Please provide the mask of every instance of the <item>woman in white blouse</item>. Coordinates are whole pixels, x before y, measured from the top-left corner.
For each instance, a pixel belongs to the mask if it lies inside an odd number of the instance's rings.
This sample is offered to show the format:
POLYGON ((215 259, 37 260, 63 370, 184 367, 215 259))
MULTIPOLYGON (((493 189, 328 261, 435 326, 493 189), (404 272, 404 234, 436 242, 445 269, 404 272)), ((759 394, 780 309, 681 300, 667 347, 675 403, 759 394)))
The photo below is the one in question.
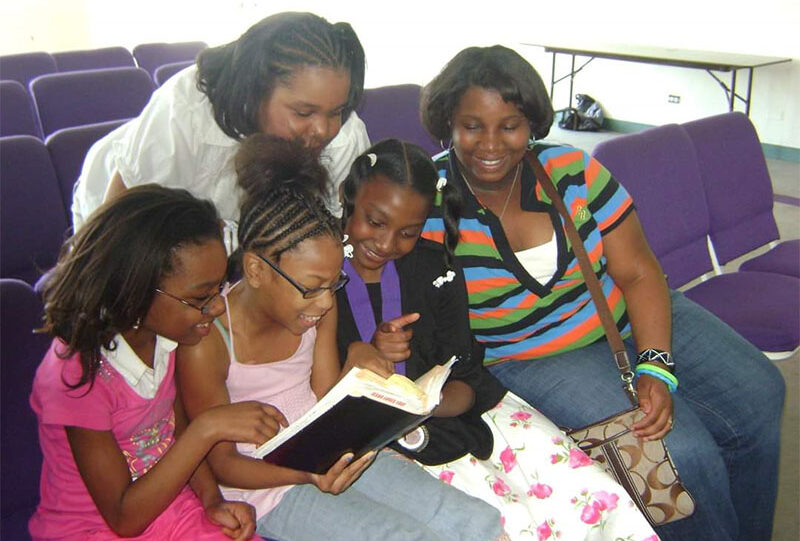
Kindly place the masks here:
POLYGON ((331 178, 328 205, 333 213, 340 214, 338 187, 353 159, 370 145, 364 124, 353 111, 363 93, 364 53, 358 37, 348 23, 332 24, 314 14, 287 12, 269 16, 253 26, 234 42, 202 51, 194 65, 175 75, 156 91, 141 114, 95 143, 89 151, 74 191, 72 210, 74 229, 78 229, 99 205, 132 186, 148 183, 187 189, 195 196, 211 200, 228 223, 238 220, 240 194, 235 182, 233 157, 243 137, 259 132, 302 141, 305 146, 318 150, 331 178))

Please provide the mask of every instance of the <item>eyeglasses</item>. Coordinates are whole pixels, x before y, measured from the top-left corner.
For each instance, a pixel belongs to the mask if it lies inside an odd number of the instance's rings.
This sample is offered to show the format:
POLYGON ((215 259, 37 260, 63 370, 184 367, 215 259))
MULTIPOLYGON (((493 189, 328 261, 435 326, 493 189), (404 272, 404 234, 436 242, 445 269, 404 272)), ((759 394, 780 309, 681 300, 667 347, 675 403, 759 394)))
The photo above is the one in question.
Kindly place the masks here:
POLYGON ((332 285, 310 289, 303 286, 298 283, 284 272, 275 264, 260 254, 255 254, 265 262, 276 272, 284 278, 298 290, 302 295, 304 299, 310 299, 318 297, 328 290, 332 295, 346 285, 349 281, 349 277, 344 271, 340 271, 340 275, 337 281, 332 285))
POLYGON ((220 296, 225 284, 220 284, 217 292, 211 296, 200 305, 199 306, 191 302, 164 291, 158 288, 155 289, 156 292, 162 294, 196 310, 200 311, 202 315, 208 315, 211 311, 213 304, 220 296))

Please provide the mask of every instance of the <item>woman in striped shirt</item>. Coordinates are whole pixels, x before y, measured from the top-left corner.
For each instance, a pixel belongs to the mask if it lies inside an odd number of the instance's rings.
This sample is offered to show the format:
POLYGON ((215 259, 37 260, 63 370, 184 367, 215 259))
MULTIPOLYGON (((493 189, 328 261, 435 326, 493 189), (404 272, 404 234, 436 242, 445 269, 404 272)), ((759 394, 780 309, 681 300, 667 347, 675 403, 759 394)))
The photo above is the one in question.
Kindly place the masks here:
POLYGON ((542 79, 527 61, 510 49, 498 46, 462 50, 424 90, 421 107, 423 123, 434 137, 452 142, 450 149, 434 158, 440 173, 459 194, 434 209, 422 236, 449 244, 465 274, 469 298, 470 327, 485 350, 484 364, 502 383, 561 426, 581 427, 629 408, 604 339, 604 332, 555 208, 540 187, 524 157, 529 150, 541 162, 569 210, 630 353, 638 353, 638 364, 647 363, 672 372, 677 364, 681 387, 672 395, 663 381, 644 374, 635 381, 645 418, 633 427, 640 437, 654 439, 665 437, 681 476, 698 503, 696 512, 689 518, 660 527, 657 531, 664 539, 766 539, 771 535, 776 486, 779 425, 785 386, 779 373, 757 349, 699 306, 668 288, 662 271, 646 241, 629 194, 604 167, 580 150, 535 142, 547 135, 554 116, 542 79), (449 242, 445 230, 458 226, 457 244, 449 242))

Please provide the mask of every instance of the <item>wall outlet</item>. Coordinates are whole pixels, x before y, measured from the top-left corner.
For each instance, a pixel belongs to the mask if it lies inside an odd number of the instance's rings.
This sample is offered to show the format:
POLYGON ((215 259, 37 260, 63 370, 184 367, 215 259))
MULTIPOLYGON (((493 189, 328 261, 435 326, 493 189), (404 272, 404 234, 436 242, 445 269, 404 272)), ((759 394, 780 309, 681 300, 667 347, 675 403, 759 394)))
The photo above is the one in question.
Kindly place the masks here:
POLYGON ((678 95, 674 95, 670 94, 669 96, 668 94, 668 103, 675 104, 679 104, 682 98, 678 95))

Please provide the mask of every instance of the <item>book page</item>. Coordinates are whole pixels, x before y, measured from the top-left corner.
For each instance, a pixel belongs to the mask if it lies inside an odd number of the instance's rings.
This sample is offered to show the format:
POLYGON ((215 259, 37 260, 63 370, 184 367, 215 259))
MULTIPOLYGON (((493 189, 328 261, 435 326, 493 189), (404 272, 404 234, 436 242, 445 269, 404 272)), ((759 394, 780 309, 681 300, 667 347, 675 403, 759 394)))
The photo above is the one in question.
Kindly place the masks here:
POLYGON ((447 362, 442 365, 437 365, 421 376, 415 382, 416 386, 423 392, 426 398, 425 407, 425 411, 431 411, 435 406, 439 404, 441 390, 445 383, 451 372, 451 367, 460 359, 453 355, 447 362))

